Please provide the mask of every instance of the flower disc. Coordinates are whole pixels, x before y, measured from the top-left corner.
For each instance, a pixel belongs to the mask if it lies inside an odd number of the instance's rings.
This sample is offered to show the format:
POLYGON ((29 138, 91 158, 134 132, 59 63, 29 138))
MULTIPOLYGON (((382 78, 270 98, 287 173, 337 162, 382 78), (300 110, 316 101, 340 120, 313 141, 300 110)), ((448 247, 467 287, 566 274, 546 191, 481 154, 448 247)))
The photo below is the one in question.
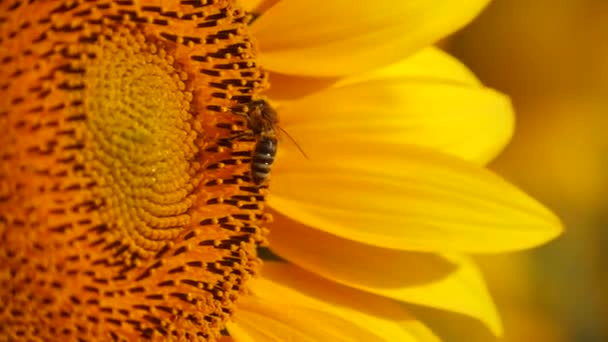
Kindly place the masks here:
POLYGON ((255 250, 262 239, 264 188, 253 185, 249 173, 253 141, 231 139, 248 128, 242 114, 248 105, 265 87, 265 76, 255 64, 255 50, 247 31, 248 16, 229 1, 182 1, 159 7, 156 1, 4 1, 0 5, 0 229, 0 335, 16 340, 38 339, 51 340, 215 339, 221 329, 245 283, 259 265, 255 250))

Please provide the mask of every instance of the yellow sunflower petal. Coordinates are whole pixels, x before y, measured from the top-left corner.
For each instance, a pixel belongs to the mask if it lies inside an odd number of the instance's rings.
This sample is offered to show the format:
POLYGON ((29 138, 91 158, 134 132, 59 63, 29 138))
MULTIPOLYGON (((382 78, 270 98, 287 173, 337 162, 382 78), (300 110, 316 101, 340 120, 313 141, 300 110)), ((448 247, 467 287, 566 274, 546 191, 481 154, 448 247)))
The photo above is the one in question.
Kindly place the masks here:
MULTIPOLYGON (((295 306, 288 303, 271 303, 260 300, 244 299, 241 303, 239 312, 236 321, 241 329, 243 329, 252 341, 292 341, 297 342, 304 341, 308 342, 325 341, 384 341, 378 336, 373 334, 359 325, 345 320, 338 316, 317 310, 295 306)), ((241 341, 240 336, 236 334, 237 342, 241 341)), ((229 325, 227 329, 231 332, 229 325)))
POLYGON ((246 331, 251 329, 246 329, 246 324, 242 327, 237 323, 232 321, 228 321, 225 325, 227 330, 235 342, 259 342, 272 341, 272 340, 261 338, 256 340, 252 335, 257 334, 254 332, 252 332, 251 335, 246 331))
POLYGON ((385 145, 420 145, 440 150, 466 159, 485 163, 494 158, 506 145, 513 133, 514 119, 512 107, 508 98, 490 89, 447 82, 437 82, 406 77, 364 82, 328 89, 281 106, 282 127, 291 134, 312 158, 327 158, 329 153, 342 153, 354 145, 370 142, 381 148, 385 145))
POLYGON ((456 83, 464 85, 479 86, 480 82, 468 68, 455 58, 435 47, 430 47, 386 67, 362 74, 350 75, 344 78, 332 77, 315 77, 296 75, 287 75, 275 72, 269 73, 271 87, 266 94, 274 100, 291 100, 306 96, 332 86, 336 87, 373 80, 384 80, 407 77, 418 81, 456 83))
POLYGON ((343 79, 335 85, 340 86, 347 84, 358 83, 373 80, 385 80, 405 77, 432 82, 458 83, 463 85, 480 86, 481 82, 477 78, 462 62, 436 47, 427 47, 417 53, 388 66, 365 73, 350 76, 343 79))
POLYGON ((271 8, 252 25, 252 30, 259 43, 261 53, 259 61, 268 69, 286 74, 295 74, 317 76, 336 76, 356 73, 365 71, 395 62, 407 55, 442 38, 460 28, 471 20, 487 4, 489 0, 471 0, 467 1, 447 0, 420 0, 398 1, 387 0, 365 1, 339 0, 310 0, 306 1, 282 1, 271 8))
POLYGON ((248 11, 257 14, 261 14, 278 2, 280 0, 240 0, 239 2, 242 7, 243 8, 248 11))
MULTIPOLYGON (((434 151, 411 146, 387 146, 380 149, 372 142, 340 151, 342 155, 334 154, 328 159, 311 155, 310 159, 291 158, 294 154, 287 154, 278 161, 273 174, 272 185, 273 191, 269 198, 269 205, 291 218, 342 237, 374 245, 397 249, 431 251, 499 252, 530 247, 550 240, 561 232, 561 223, 557 217, 533 199, 489 171, 459 159, 434 151)), ((328 143, 327 150, 335 148, 328 143)))
POLYGON ((274 100, 287 101, 296 99, 315 93, 331 86, 337 82, 339 78, 335 77, 312 77, 296 75, 287 75, 274 72, 269 72, 270 88, 264 93, 270 98, 274 100))
POLYGON ((235 342, 235 339, 230 336, 220 336, 222 337, 218 338, 217 342, 235 342))
POLYGON ((448 258, 435 254, 408 252, 377 247, 348 240, 299 224, 280 215, 275 215, 275 221, 270 228, 271 233, 269 238, 273 251, 282 257, 304 268, 333 281, 379 295, 406 302, 458 313, 472 317, 482 322, 496 334, 501 334, 501 325, 495 308, 479 272, 471 262, 462 258, 448 258))
POLYGON ((245 333, 255 341, 434 341, 438 341, 431 331, 405 311, 403 307, 396 302, 333 283, 286 263, 269 262, 264 269, 263 278, 256 280, 252 283, 253 297, 243 298, 234 319, 240 330, 233 334, 232 326, 228 326, 229 332, 241 342, 237 335, 245 333))

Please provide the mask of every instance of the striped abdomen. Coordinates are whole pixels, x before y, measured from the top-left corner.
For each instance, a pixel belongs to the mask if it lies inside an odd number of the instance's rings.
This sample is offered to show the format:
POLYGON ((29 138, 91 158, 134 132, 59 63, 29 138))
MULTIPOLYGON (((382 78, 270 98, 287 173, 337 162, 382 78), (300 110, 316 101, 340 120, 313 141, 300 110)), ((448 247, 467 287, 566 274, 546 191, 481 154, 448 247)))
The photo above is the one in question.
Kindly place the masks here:
POLYGON ((254 183, 261 184, 268 176, 277 151, 277 142, 276 138, 267 136, 262 136, 258 141, 255 147, 251 165, 251 173, 254 183))

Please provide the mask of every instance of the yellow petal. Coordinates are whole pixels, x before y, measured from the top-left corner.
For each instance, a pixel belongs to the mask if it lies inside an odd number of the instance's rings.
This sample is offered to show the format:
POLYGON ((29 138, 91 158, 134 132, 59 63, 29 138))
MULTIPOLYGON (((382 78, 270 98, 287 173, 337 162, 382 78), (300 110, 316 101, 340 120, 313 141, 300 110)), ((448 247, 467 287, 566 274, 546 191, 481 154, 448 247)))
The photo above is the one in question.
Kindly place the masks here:
POLYGON ((315 76, 336 76, 358 73, 393 63, 423 47, 433 43, 467 24, 487 4, 488 0, 419 0, 397 1, 387 0, 365 1, 339 0, 309 0, 307 1, 281 1, 271 8, 252 25, 252 31, 258 42, 261 52, 259 61, 267 69, 286 74, 295 74, 315 76))
POLYGON ((289 75, 273 72, 269 72, 270 88, 265 94, 274 100, 292 100, 306 96, 332 86, 336 87, 373 80, 386 80, 405 77, 420 81, 454 83, 459 83, 463 85, 480 86, 480 82, 469 69, 456 59, 435 47, 430 47, 386 67, 361 74, 353 75, 344 78, 332 77, 315 77, 296 75, 289 75))
POLYGON ((239 3, 241 7, 250 12, 257 14, 261 14, 263 13, 279 1, 280 0, 240 0, 239 3))
MULTIPOLYGON (((248 298, 241 301, 240 310, 235 319, 241 329, 245 330, 252 341, 292 341, 297 342, 304 341, 308 342, 325 341, 383 341, 379 337, 360 327, 364 322, 353 323, 346 321, 338 316, 330 314, 317 310, 290 305, 286 303, 277 304, 248 298)), ((236 342, 240 341, 238 334, 236 342)))
MULTIPOLYGON (((269 205, 289 217, 308 225, 348 239, 383 247, 406 250, 433 251, 500 252, 530 247, 550 240, 561 232, 561 224, 557 217, 533 199, 489 171, 459 159, 433 151, 410 146, 386 147, 381 150, 371 141, 325 159, 320 156, 312 156, 307 161, 288 153, 279 159, 273 173, 269 205)), ((329 143, 327 149, 334 149, 329 143)))
POLYGON ((481 82, 477 78, 462 62, 436 47, 427 47, 417 53, 388 66, 365 73, 350 76, 343 79, 335 85, 340 86, 347 84, 360 83, 372 80, 386 80, 405 77, 415 79, 422 81, 436 82, 455 83, 473 86, 480 86, 481 82))
POLYGON ((233 334, 232 326, 228 326, 229 331, 240 342, 238 336, 244 332, 255 341, 405 341, 437 341, 436 337, 421 323, 408 314, 402 306, 393 301, 330 282, 287 263, 270 263, 265 264, 262 278, 252 282, 253 296, 242 298, 234 318, 236 324, 240 330, 233 334))
POLYGON ((280 107, 281 126, 294 137, 311 158, 329 158, 328 153, 342 153, 351 146, 370 143, 382 149, 386 145, 419 145, 429 147, 484 164, 494 158, 506 145, 513 133, 514 119, 512 107, 508 98, 490 89, 449 82, 436 82, 432 80, 402 77, 351 84, 327 89, 301 99, 287 103, 280 107))
POLYGON ((501 334, 501 325, 495 308, 480 274, 471 262, 463 258, 448 258, 435 254, 408 252, 377 247, 348 240, 299 224, 280 215, 275 215, 275 221, 270 227, 269 244, 275 253, 301 267, 333 281, 379 295, 406 302, 467 315, 482 322, 496 334, 501 334))
POLYGON ((270 88, 264 93, 270 98, 274 100, 279 100, 283 101, 288 100, 292 100, 309 95, 331 86, 340 78, 334 77, 311 77, 296 75, 287 75, 274 72, 269 72, 269 78, 270 88))
POLYGON ((235 339, 230 336, 222 336, 216 340, 218 341, 216 342, 235 342, 235 339))
POLYGON ((246 328, 246 323, 243 328, 237 323, 233 321, 228 321, 225 325, 227 330, 235 342, 259 342, 272 341, 272 340, 261 338, 256 341, 252 335, 256 334, 255 332, 251 332, 251 335, 246 331, 251 329, 246 328))

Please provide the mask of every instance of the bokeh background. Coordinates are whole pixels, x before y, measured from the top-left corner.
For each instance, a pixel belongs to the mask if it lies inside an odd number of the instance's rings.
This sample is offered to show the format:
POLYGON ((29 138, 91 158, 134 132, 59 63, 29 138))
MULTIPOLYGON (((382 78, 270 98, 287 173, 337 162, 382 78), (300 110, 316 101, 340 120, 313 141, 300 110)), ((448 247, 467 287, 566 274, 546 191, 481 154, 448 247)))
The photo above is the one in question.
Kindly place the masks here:
MULTIPOLYGON (((478 19, 467 28, 446 41, 445 48, 469 66, 485 84, 511 96, 517 113, 517 129, 512 143, 490 167, 554 210, 562 219, 566 227, 566 233, 557 240, 535 250, 501 256, 479 256, 504 322, 505 330, 504 342, 546 341, 608 342, 608 233, 606 229, 608 222, 608 0, 495 0, 478 19)), ((472 341, 456 328, 446 336, 446 341, 472 341)), ((476 336, 474 341, 487 341, 489 336, 476 336)))

